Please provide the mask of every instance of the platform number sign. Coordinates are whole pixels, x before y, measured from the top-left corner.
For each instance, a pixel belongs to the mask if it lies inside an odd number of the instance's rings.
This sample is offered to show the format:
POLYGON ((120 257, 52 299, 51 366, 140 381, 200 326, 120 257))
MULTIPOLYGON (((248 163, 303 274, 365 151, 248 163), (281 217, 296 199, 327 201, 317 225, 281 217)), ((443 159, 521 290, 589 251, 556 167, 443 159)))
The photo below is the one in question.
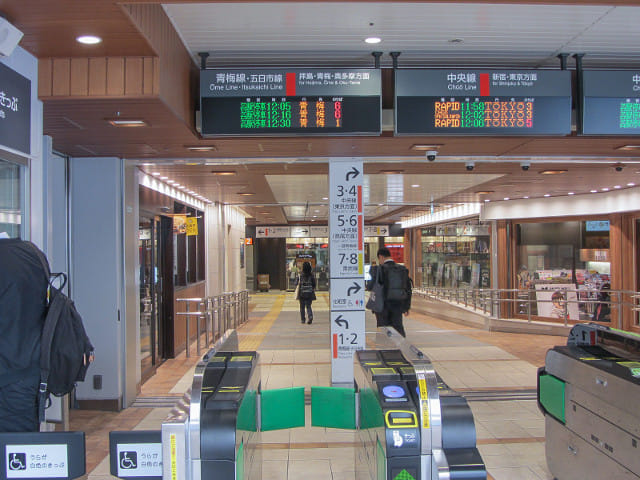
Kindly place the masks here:
POLYGON ((329 228, 330 268, 331 284, 330 288, 332 359, 332 383, 349 383, 353 381, 353 354, 356 350, 363 349, 365 344, 364 275, 364 223, 363 200, 363 163, 361 159, 331 159, 330 164, 329 228))

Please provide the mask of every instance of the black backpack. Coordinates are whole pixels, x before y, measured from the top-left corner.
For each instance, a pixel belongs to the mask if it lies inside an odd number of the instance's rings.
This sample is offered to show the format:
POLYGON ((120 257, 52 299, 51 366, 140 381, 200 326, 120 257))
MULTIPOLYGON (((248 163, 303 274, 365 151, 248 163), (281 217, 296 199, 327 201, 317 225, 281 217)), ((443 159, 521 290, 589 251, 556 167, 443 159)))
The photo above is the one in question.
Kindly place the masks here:
POLYGON ((385 301, 397 301, 399 302, 408 300, 411 296, 411 281, 408 274, 408 270, 405 266, 394 263, 384 264, 383 268, 386 272, 386 278, 385 301))
POLYGON ((310 276, 306 277, 303 275, 301 276, 300 287, 300 293, 303 294, 312 294, 313 292, 313 284, 311 279, 312 277, 310 276))
POLYGON ((39 408, 40 421, 44 421, 44 410, 48 405, 49 395, 62 396, 71 392, 77 382, 84 381, 87 370, 94 356, 94 348, 85 331, 81 317, 77 311, 73 302, 62 292, 68 277, 63 273, 51 274, 46 257, 38 248, 31 245, 41 262, 48 282, 48 289, 47 310, 41 338, 39 408), (60 287, 54 287, 52 280, 61 279, 62 283, 60 287))

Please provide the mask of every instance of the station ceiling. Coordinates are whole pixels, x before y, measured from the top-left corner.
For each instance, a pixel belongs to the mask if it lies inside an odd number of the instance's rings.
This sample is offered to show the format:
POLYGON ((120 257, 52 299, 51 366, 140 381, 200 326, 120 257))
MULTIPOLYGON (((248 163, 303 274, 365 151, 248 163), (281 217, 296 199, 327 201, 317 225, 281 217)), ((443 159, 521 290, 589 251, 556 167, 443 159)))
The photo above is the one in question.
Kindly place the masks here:
MULTIPOLYGON (((429 207, 465 202, 590 192, 640 185, 640 157, 623 146, 640 144, 638 137, 441 137, 394 137, 387 127, 380 137, 265 137, 201 139, 197 127, 199 52, 208 52, 207 67, 267 66, 372 67, 372 50, 383 52, 383 110, 393 109, 393 85, 390 52, 400 52, 399 67, 446 67, 559 68, 558 53, 582 54, 585 69, 640 69, 640 7, 635 0, 601 1, 498 1, 432 2, 428 1, 276 2, 174 1, 168 4, 150 0, 84 0, 80 5, 75 1, 11 0, 0 2, 0 12, 25 34, 20 45, 39 59, 39 95, 44 104, 44 133, 52 136, 55 150, 71 156, 116 156, 138 161, 144 172, 161 174, 210 199, 240 206, 259 224, 326 221, 327 158, 342 156, 363 158, 370 192, 366 220, 387 223, 429 207), (113 118, 144 119, 149 126, 137 128, 117 128, 107 122, 113 118), (426 162, 423 153, 412 147, 433 144, 440 154, 435 162, 426 162), (78 44, 75 37, 88 34, 100 36, 104 41, 94 47, 78 44), (367 45, 363 39, 373 35, 383 39, 379 45, 367 45), (204 153, 188 149, 196 145, 212 147, 204 153), (547 170, 560 170, 560 175, 542 175, 547 170), (532 163, 528 172, 521 169, 521 162, 532 163), (234 171, 233 175, 219 176, 215 171, 234 171), (473 172, 465 169, 468 162, 475 162, 473 172)), ((569 69, 575 69, 574 59, 568 58, 569 69)))

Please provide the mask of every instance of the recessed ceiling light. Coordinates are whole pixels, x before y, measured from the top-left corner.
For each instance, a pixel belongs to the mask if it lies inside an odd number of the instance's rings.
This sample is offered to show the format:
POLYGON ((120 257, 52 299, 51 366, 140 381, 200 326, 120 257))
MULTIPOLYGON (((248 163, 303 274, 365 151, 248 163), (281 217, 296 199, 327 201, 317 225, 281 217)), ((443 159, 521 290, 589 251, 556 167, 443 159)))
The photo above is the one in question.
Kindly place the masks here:
POLYGON ((547 193, 548 194, 544 194, 544 197, 550 197, 551 195, 547 193))
POLYGON ((363 41, 368 44, 377 44, 381 42, 381 38, 377 37, 368 37, 363 41))
POLYGON ((322 200, 328 200, 328 197, 322 197, 322 200))
POLYGON ((172 180, 167 180, 166 183, 171 184, 175 184, 176 182, 172 180))
POLYGON ((253 192, 238 192, 238 195, 245 196, 252 196, 256 194, 253 192))
POLYGON ((159 172, 153 172, 152 175, 155 176, 159 176, 162 174, 159 172))
POLYGON ((631 183, 627 183, 627 186, 635 186, 635 183, 629 182, 631 183))
POLYGON ((219 171, 213 170, 212 169, 211 174, 218 176, 231 176, 236 175, 237 172, 235 171, 219 171))
POLYGON ((181 185, 182 184, 176 183, 175 182, 173 186, 177 188, 179 188, 181 185))
POLYGON ((202 146, 194 145, 192 146, 185 146, 185 148, 191 151, 203 152, 210 151, 215 151, 216 147, 211 145, 209 146, 202 146))
POLYGON ((126 119, 114 118, 105 120, 113 126, 120 127, 144 127, 149 125, 145 120, 141 119, 126 119))
POLYGON ((525 196, 522 198, 526 199, 529 199, 529 196, 525 196))
POLYGON ((484 202, 490 202, 490 199, 485 199, 484 202))
POLYGON ((597 193, 597 190, 593 189, 589 191, 591 192, 589 193, 597 193))
POLYGON ((384 206, 384 204, 383 203, 379 203, 378 206, 384 206))
POLYGON ((262 211, 260 212, 259 213, 259 214, 263 214, 266 215, 271 213, 268 211, 262 211))
POLYGON ((102 42, 102 40, 100 37, 91 35, 84 35, 82 36, 78 36, 76 39, 77 42, 87 45, 92 45, 97 44, 102 42))
POLYGON ((615 185, 614 187, 615 189, 619 189, 622 188, 621 185, 615 185))
POLYGON ((317 215, 314 215, 313 218, 317 218, 317 215))
POLYGON ((162 180, 168 180, 168 177, 164 176, 158 177, 162 180))
POLYGON ((411 185, 412 188, 417 188, 421 186, 417 184, 416 184, 411 185))
POLYGON ((421 151, 436 150, 442 146, 442 144, 433 144, 429 145, 423 144, 415 144, 410 147, 412 150, 421 151))
POLYGON ((179 186, 181 187, 177 187, 182 190, 186 190, 188 188, 185 186, 179 186))
POLYGON ((575 192, 568 192, 568 195, 575 195, 575 192))
POLYGON ((609 188, 605 187, 601 188, 602 191, 609 191, 609 188))
POLYGON ((507 201, 511 199, 509 197, 505 197, 504 196, 503 200, 507 201))
POLYGON ((479 195, 483 195, 490 194, 494 193, 494 191, 486 190, 482 191, 476 191, 475 193, 479 195))
POLYGON ((544 170, 539 172, 540 174, 545 175, 552 175, 563 174, 567 172, 567 170, 562 169, 559 169, 555 170, 544 170))

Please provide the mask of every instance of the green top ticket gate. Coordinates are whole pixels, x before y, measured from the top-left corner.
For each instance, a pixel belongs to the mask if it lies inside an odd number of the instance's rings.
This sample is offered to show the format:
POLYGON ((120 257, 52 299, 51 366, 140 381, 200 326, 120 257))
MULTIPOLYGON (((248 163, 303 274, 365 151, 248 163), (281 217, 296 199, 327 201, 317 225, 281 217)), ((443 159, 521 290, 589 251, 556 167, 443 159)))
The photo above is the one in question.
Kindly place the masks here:
POLYGON ((358 418, 359 425, 355 464, 357 480, 416 480, 420 479, 439 480, 486 480, 487 476, 484 464, 476 446, 475 428, 472 413, 465 399, 450 390, 434 370, 428 358, 391 328, 386 327, 381 330, 391 348, 380 350, 365 350, 356 352, 354 374, 359 396, 358 418))

